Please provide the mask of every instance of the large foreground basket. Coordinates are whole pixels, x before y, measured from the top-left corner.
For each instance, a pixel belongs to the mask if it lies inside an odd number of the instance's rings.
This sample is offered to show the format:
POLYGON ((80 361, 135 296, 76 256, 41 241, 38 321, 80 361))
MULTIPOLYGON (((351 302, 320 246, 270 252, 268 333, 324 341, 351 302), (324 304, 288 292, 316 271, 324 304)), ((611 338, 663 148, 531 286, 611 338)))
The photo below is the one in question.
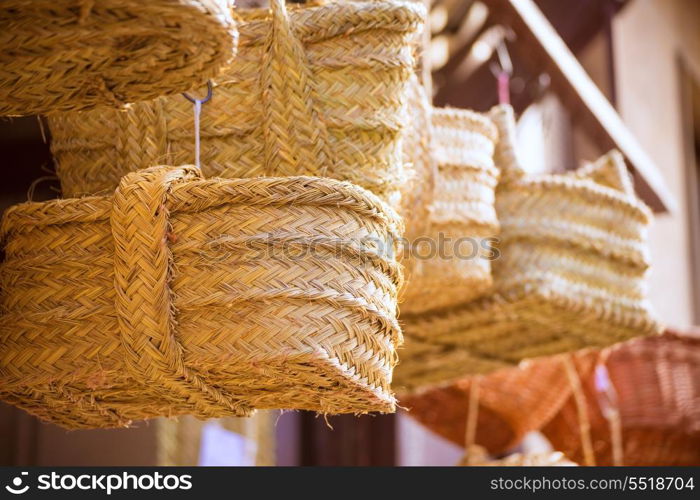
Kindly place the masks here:
POLYGON ((2 0, 0 7, 0 115, 22 115, 88 109, 100 105, 117 106, 183 91, 195 85, 200 85, 216 75, 235 53, 237 33, 227 0, 2 0))
MULTIPOLYGON (((349 181, 366 188, 398 208, 404 177, 401 149, 402 128, 406 120, 407 82, 415 70, 411 42, 422 25, 425 12, 424 5, 397 1, 333 2, 285 8, 284 0, 271 0, 271 9, 238 10, 240 37, 238 56, 214 82, 213 99, 203 106, 201 118, 201 159, 204 175, 228 178, 307 175, 328 177, 349 181), (297 135, 308 137, 308 161, 297 162, 287 144, 297 135)), ((49 123, 53 138, 52 147, 65 196, 106 193, 115 188, 124 173, 158 164, 181 165, 195 161, 193 105, 180 95, 137 104, 124 111, 102 109, 53 117, 49 123)), ((203 95, 207 92, 200 89, 192 94, 203 95)))
MULTIPOLYGON (((505 369, 483 376, 478 376, 478 420, 476 426, 475 443, 484 447, 491 455, 500 455, 517 445, 528 432, 538 430, 550 420, 567 400, 572 391, 567 381, 560 357, 546 357, 521 363, 518 367, 505 369)), ((402 398, 401 405, 409 408, 409 415, 432 431, 458 445, 464 447, 471 392, 475 377, 470 377, 455 382, 445 387, 437 388, 402 398)))
POLYGON ((373 194, 348 183, 318 178, 201 179, 194 167, 155 167, 126 175, 113 197, 92 197, 17 205, 6 212, 1 229, 7 258, 0 268, 0 398, 45 419, 70 428, 127 426, 132 420, 189 413, 200 418, 249 414, 252 409, 305 409, 328 413, 394 411, 394 399, 389 386, 401 333, 396 321, 396 298, 401 276, 392 247, 400 235, 399 217, 373 194))
POLYGON ((408 346, 396 374, 397 388, 408 391, 423 386, 441 383, 470 374, 487 372, 516 364, 523 359, 574 351, 588 347, 603 347, 638 336, 659 332, 661 328, 654 317, 648 297, 646 276, 649 265, 647 231, 652 217, 649 209, 635 197, 621 154, 612 152, 574 174, 528 176, 516 161, 514 146, 514 119, 511 107, 497 107, 492 113, 500 134, 495 163, 501 170, 501 181, 496 192, 496 208, 501 226, 498 254, 493 262, 494 284, 492 293, 465 306, 458 306, 438 313, 421 315, 403 324, 408 346))
POLYGON ((492 284, 489 250, 486 238, 494 237, 498 232, 498 222, 494 205, 494 192, 499 175, 492 161, 497 134, 495 126, 487 117, 467 110, 447 109, 433 109, 431 115, 430 155, 437 166, 434 193, 430 200, 427 229, 411 242, 407 266, 410 271, 408 285, 402 300, 401 311, 406 321, 411 321, 415 315, 463 304, 485 293, 492 284))
MULTIPOLYGON (((700 335, 697 331, 685 333, 667 331, 664 335, 631 341, 602 352, 593 351, 576 355, 576 365, 582 380, 583 393, 590 429, 588 433, 592 443, 593 458, 596 465, 659 466, 679 466, 700 465, 700 335), (607 411, 601 404, 594 373, 584 366, 592 360, 602 360, 617 394, 616 410, 621 430, 621 463, 615 463, 613 449, 614 438, 607 411)), ((571 398, 543 430, 555 448, 562 451, 573 460, 581 461, 585 460, 581 436, 580 421, 575 401, 571 398)))

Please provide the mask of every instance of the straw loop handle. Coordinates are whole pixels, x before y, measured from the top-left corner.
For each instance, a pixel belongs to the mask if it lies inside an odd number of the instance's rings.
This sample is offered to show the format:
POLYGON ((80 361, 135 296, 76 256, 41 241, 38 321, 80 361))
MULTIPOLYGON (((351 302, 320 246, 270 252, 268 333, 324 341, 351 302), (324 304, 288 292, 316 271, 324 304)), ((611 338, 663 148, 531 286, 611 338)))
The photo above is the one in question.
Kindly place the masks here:
POLYGON ((586 397, 582 389, 581 381, 571 355, 563 355, 562 360, 572 391, 577 413, 581 440, 584 458, 584 465, 589 466, 595 466, 595 456, 592 441, 590 421, 589 417, 586 397))
POLYGON ((460 460, 459 465, 469 465, 485 458, 486 450, 476 444, 476 436, 478 421, 478 417, 481 376, 473 376, 470 382, 466 424, 465 433, 465 449, 463 458, 460 460))
POLYGON ((297 175, 301 167, 311 175, 324 175, 325 170, 333 168, 333 158, 329 144, 328 132, 316 109, 316 93, 312 85, 312 77, 303 45, 294 32, 284 0, 270 0, 272 21, 270 31, 264 47, 263 64, 260 79, 264 112, 264 170, 266 174, 278 176, 297 175))
POLYGON ((525 177, 526 173, 519 162, 517 152, 517 141, 515 116, 513 108, 507 104, 502 104, 493 108, 490 113, 490 116, 497 128, 499 133, 499 137, 494 154, 494 162, 501 172, 501 179, 504 181, 525 177))
POLYGON ((127 174, 121 181, 114 195, 110 220, 114 242, 115 254, 114 266, 116 298, 115 306, 126 366, 135 378, 143 383, 163 388, 164 392, 188 401, 203 414, 220 414, 222 407, 233 411, 241 406, 232 398, 208 384, 186 364, 183 347, 176 333, 176 316, 170 284, 172 277, 173 256, 168 243, 173 238, 167 205, 169 193, 174 185, 202 177, 197 168, 190 167, 154 167, 127 174))
POLYGON ((597 394, 599 407, 603 415, 608 423, 611 437, 612 459, 613 465, 618 466, 623 466, 623 454, 621 420, 620 416, 617 392, 611 380, 604 359, 602 355, 601 358, 595 368, 594 380, 597 394))

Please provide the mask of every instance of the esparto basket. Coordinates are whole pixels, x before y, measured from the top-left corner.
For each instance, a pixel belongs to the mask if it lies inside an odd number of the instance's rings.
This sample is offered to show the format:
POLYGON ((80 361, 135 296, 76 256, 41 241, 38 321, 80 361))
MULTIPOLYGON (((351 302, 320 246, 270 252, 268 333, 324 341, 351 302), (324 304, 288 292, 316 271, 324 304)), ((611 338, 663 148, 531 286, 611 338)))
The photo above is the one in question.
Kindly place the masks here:
MULTIPOLYGON (((504 369, 479 377, 478 418, 474 443, 483 447, 492 455, 499 455, 508 451, 521 442, 528 432, 538 430, 551 419, 566 401, 571 392, 570 386, 565 377, 558 357, 546 357, 522 362, 518 367, 504 369)), ((447 386, 436 388, 401 398, 400 403, 409 410, 409 415, 432 431, 464 448, 469 404, 474 377, 466 377, 447 386)))
POLYGON ((190 414, 200 418, 249 415, 252 409, 304 409, 327 413, 391 412, 395 408, 390 383, 401 333, 396 318, 401 272, 391 249, 400 235, 400 217, 366 189, 332 179, 303 177, 202 180, 194 167, 154 167, 126 175, 112 197, 88 197, 18 205, 7 210, 1 225, 6 257, 0 268, 0 398, 41 418, 69 428, 117 427, 144 418, 190 414))
MULTIPOLYGON (((420 3, 393 1, 337 2, 290 6, 288 12, 283 0, 271 0, 271 9, 235 9, 240 34, 238 55, 219 77, 214 78, 213 98, 203 106, 201 116, 201 163, 205 175, 227 178, 310 175, 349 181, 370 190, 398 209, 404 177, 401 149, 402 128, 406 121, 407 83, 416 66, 410 43, 423 24, 426 9, 420 3), (307 148, 315 161, 291 162, 287 142, 298 133, 312 138, 307 148), (270 134, 276 135, 276 143, 264 140, 270 134)), ((69 113, 49 119, 53 151, 65 197, 113 191, 125 173, 157 164, 181 165, 194 162, 194 118, 192 104, 179 95, 136 104, 123 111, 101 109, 82 113, 69 113)))
MULTIPOLYGON (((588 416, 588 434, 591 444, 593 458, 595 465, 654 466, 700 466, 700 331, 681 332, 668 330, 663 335, 630 341, 601 352, 595 351, 578 354, 574 359, 582 380, 582 394, 588 416), (615 458, 614 437, 615 427, 611 427, 609 412, 597 386, 594 372, 582 368, 582 363, 601 360, 617 395, 614 416, 619 419, 619 458, 615 458)), ((576 404, 572 397, 542 431, 553 445, 573 460, 580 461, 585 459, 576 404)))
POLYGON ((514 145, 515 123, 512 108, 499 105, 491 114, 499 129, 499 142, 495 153, 496 164, 501 170, 501 180, 496 191, 496 209, 501 227, 496 257, 492 262, 494 285, 490 294, 470 303, 433 314, 425 314, 403 323, 407 346, 395 375, 397 391, 407 392, 432 385, 443 384, 470 374, 484 373, 519 363, 523 359, 574 351, 588 347, 603 347, 632 338, 660 332, 661 327, 655 317, 648 297, 647 274, 649 263, 647 235, 652 216, 650 210, 634 195, 621 155, 612 151, 578 174, 527 175, 517 162, 514 145))
POLYGON ((25 115, 89 109, 102 105, 118 107, 131 102, 153 99, 162 95, 177 93, 198 85, 217 75, 220 69, 234 57, 237 40, 237 28, 230 12, 229 0, 2 0, 0 7, 0 115, 25 115))
MULTIPOLYGON (((402 298, 401 308, 402 316, 406 321, 412 321, 416 315, 464 304, 486 292, 492 284, 489 250, 486 239, 497 235, 499 227, 494 204, 494 192, 498 179, 498 171, 492 163, 497 131, 491 120, 480 114, 466 110, 434 108, 431 115, 430 155, 437 166, 433 196, 429 199, 428 224, 423 233, 411 241, 406 266, 408 270, 408 285, 402 298)), ((415 221, 407 219, 407 227, 410 231, 410 223, 415 221)), ((421 149, 415 148, 415 157, 421 149)))

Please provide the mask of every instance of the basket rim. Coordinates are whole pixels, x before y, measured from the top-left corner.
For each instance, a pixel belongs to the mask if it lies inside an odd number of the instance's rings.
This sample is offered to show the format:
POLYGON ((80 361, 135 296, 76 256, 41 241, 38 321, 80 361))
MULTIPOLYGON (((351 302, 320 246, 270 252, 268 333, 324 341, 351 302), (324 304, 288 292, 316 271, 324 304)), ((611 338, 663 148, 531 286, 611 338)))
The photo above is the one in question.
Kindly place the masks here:
POLYGON ((580 192, 591 198, 591 201, 600 201, 608 204, 612 204, 628 213, 644 224, 650 224, 654 218, 650 208, 643 202, 613 188, 601 185, 589 179, 580 179, 554 174, 543 174, 535 176, 530 176, 514 179, 504 179, 497 187, 498 194, 496 198, 520 191, 528 191, 532 193, 544 191, 551 194, 553 188, 566 192, 580 192))
POLYGON ((438 128, 442 127, 462 129, 467 128, 476 128, 478 132, 484 135, 493 142, 498 141, 498 131, 496 126, 490 118, 482 113, 467 109, 448 107, 434 107, 432 110, 432 123, 433 127, 438 128))
MULTIPOLYGON (((337 208, 344 207, 384 223, 390 236, 398 241, 402 232, 403 222, 395 210, 376 195, 366 189, 351 183, 328 178, 305 176, 286 177, 262 177, 229 179, 217 178, 191 180, 173 187, 169 202, 170 212, 199 212, 230 203, 239 204, 243 203, 260 206, 290 204, 337 208), (258 195, 246 190, 255 185, 259 190, 270 190, 282 195, 281 199, 258 195)), ((109 221, 112 208, 111 196, 87 196, 79 198, 58 199, 41 202, 24 202, 8 208, 3 217, 0 227, 0 241, 13 232, 64 224, 109 221)), ((191 166, 186 168, 197 169, 191 166)))
MULTIPOLYGON (((331 2, 313 5, 301 4, 288 4, 287 8, 291 24, 300 40, 306 43, 315 43, 352 32, 354 34, 374 29, 381 29, 408 33, 418 31, 426 16, 426 9, 422 3, 397 0, 395 1, 331 2), (332 21, 319 22, 324 19, 332 19, 332 21)), ((234 20, 239 21, 239 47, 257 46, 265 43, 269 30, 270 10, 266 8, 252 8, 248 9, 234 7, 232 11, 234 20)))

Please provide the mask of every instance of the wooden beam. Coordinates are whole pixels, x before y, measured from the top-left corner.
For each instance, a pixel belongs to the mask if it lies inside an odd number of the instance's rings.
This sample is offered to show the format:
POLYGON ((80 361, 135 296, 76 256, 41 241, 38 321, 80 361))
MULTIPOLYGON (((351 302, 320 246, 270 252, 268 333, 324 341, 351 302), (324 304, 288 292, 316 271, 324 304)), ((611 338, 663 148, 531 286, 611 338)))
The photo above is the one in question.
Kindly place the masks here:
POLYGON ((517 40, 514 45, 523 58, 536 58, 542 72, 547 72, 551 79, 553 90, 562 97, 565 104, 572 108, 572 114, 590 131, 599 144, 605 148, 615 147, 621 151, 636 174, 639 195, 657 212, 673 212, 678 209, 678 205, 659 170, 634 137, 615 110, 591 79, 546 18, 532 0, 487 0, 492 16, 515 31, 517 40))

